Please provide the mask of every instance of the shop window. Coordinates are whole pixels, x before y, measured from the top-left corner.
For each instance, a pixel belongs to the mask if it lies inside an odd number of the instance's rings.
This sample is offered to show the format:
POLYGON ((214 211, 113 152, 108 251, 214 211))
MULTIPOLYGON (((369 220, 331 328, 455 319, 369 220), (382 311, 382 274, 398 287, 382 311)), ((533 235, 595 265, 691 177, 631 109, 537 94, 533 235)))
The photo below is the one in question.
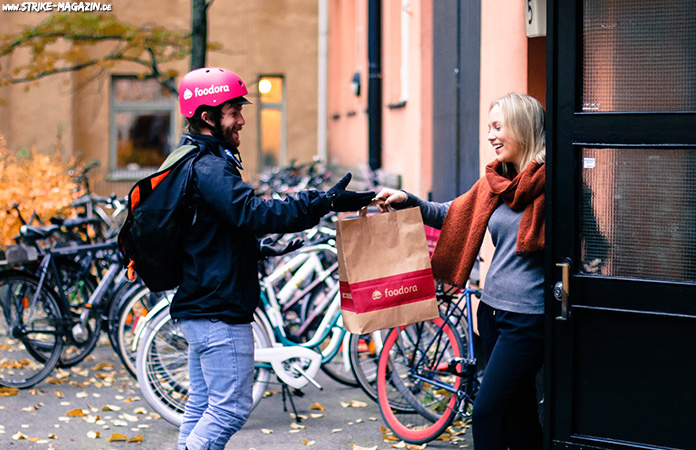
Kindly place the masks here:
POLYGON ((175 142, 174 137, 177 100, 175 95, 153 79, 141 79, 130 76, 114 76, 112 80, 111 104, 110 151, 110 174, 112 179, 137 179, 155 171, 166 158, 175 142))

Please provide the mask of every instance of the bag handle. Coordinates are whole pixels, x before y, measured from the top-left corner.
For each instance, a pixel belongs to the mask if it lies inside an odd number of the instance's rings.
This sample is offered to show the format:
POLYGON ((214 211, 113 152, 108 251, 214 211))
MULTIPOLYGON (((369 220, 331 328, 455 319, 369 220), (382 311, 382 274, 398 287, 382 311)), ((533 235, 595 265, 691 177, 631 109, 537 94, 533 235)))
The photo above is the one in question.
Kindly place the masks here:
POLYGON ((385 201, 381 199, 377 200, 375 200, 370 203, 366 206, 362 208, 358 211, 358 214, 360 218, 365 218, 367 214, 367 211, 370 206, 374 206, 380 204, 386 204, 387 208, 388 212, 392 212, 396 210, 388 204, 385 203, 385 201))

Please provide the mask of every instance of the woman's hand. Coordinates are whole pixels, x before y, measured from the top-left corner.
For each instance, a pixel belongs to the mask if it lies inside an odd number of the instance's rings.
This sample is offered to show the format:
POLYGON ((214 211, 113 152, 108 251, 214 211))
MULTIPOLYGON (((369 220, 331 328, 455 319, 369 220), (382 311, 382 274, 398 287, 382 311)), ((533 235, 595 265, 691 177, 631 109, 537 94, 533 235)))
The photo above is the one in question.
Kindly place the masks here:
POLYGON ((407 195, 404 191, 387 188, 383 188, 377 195, 375 198, 375 201, 381 201, 377 205, 378 209, 382 212, 386 212, 389 205, 402 203, 408 199, 407 195))

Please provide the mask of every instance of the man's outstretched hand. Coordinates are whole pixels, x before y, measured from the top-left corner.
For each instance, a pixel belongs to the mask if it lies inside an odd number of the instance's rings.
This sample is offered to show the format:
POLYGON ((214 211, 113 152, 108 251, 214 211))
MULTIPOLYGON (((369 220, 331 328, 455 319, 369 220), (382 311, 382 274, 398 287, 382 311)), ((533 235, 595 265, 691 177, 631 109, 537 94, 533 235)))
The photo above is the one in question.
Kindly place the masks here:
POLYGON ((357 211, 369 204, 375 196, 375 191, 364 191, 360 192, 345 190, 352 177, 352 173, 348 173, 326 193, 327 198, 330 202, 330 207, 333 212, 352 212, 357 211))

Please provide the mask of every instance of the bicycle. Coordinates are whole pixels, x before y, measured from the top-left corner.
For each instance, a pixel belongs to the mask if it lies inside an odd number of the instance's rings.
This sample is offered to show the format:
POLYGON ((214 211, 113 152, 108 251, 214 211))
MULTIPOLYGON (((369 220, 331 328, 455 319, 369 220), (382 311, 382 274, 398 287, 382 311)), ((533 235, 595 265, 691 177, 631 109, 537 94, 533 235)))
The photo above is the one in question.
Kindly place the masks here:
POLYGON ((105 315, 116 292, 124 292, 123 284, 115 283, 122 268, 115 255, 116 243, 112 242, 52 249, 43 255, 35 274, 23 270, 13 269, 0 272, 0 306, 2 313, 0 323, 0 349, 3 353, 0 363, 0 384, 11 387, 26 388, 39 383, 49 375, 55 366, 69 367, 82 361, 95 347, 99 338, 105 315), (99 266, 109 263, 99 283, 94 287, 91 278, 92 261, 99 266), (71 268, 67 272, 57 261, 62 257, 74 258, 81 255, 78 266, 67 265, 71 268))
POLYGON ((437 438, 459 417, 469 418, 479 385, 479 380, 474 349, 471 296, 480 297, 481 290, 470 288, 468 283, 460 296, 453 288, 440 294, 445 301, 441 302, 441 318, 392 329, 386 337, 380 356, 377 377, 378 404, 384 420, 397 437, 409 443, 422 444, 437 438), (404 402, 413 407, 411 411, 395 410, 389 405, 393 402, 404 402))
MULTIPOLYGON (((253 325, 256 350, 255 361, 254 406, 261 400, 271 373, 275 374, 284 385, 300 390, 309 384, 322 388, 314 379, 321 366, 336 357, 349 334, 340 325, 340 300, 337 283, 332 283, 322 302, 317 302, 312 312, 323 311, 318 324, 313 330, 313 334, 303 342, 297 342, 290 339, 285 331, 286 325, 283 318, 274 283, 286 275, 293 279, 303 265, 322 252, 336 252, 335 248, 325 244, 301 248, 293 257, 275 266, 273 272, 262 279, 262 290, 261 305, 257 308, 253 325)), ((168 302, 160 302, 138 325, 133 347, 137 352, 136 368, 138 381, 146 401, 166 420, 176 425, 180 424, 185 405, 188 388, 188 375, 186 355, 187 344, 181 332, 168 314, 168 302)), ((302 283, 288 283, 293 287, 284 293, 289 300, 305 296, 322 282, 302 288, 302 283)), ((322 271, 324 282, 332 274, 333 270, 322 271)))
MULTIPOLYGON (((167 421, 176 426, 181 424, 189 390, 188 367, 188 344, 179 326, 170 318, 169 307, 173 293, 170 293, 153 307, 145 317, 141 318, 135 330, 135 335, 131 349, 136 355, 136 375, 144 400, 167 421)), ((271 368, 256 366, 252 391, 253 402, 252 411, 262 399, 270 378, 271 368)), ((259 323, 255 321, 251 323, 256 349, 271 347, 270 340, 259 323)))

